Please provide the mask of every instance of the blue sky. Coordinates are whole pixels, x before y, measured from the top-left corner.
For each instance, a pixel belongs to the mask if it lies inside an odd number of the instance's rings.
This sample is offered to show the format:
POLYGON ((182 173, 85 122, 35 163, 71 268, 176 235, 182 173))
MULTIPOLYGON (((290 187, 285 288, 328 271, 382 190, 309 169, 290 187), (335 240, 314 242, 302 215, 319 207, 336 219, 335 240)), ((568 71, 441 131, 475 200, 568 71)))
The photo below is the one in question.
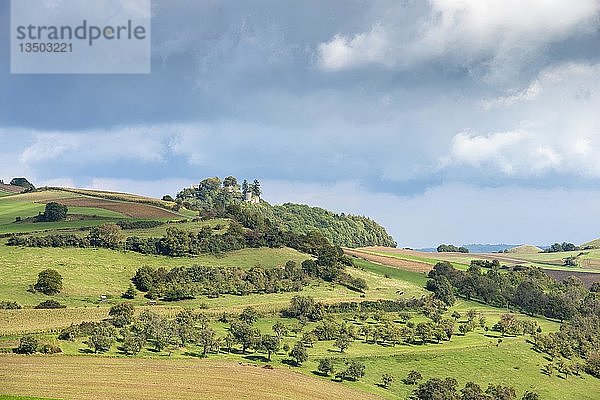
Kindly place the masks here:
POLYGON ((148 75, 10 75, 9 70, 9 9, 7 0, 0 0, 0 177, 27 176, 37 185, 52 184, 132 191, 156 196, 173 192, 208 175, 260 178, 267 200, 276 203, 292 201, 371 216, 387 227, 401 246, 427 246, 442 243, 546 243, 565 240, 580 243, 600 236, 595 224, 600 218, 600 12, 599 0, 511 0, 301 1, 152 1, 152 73, 148 75))

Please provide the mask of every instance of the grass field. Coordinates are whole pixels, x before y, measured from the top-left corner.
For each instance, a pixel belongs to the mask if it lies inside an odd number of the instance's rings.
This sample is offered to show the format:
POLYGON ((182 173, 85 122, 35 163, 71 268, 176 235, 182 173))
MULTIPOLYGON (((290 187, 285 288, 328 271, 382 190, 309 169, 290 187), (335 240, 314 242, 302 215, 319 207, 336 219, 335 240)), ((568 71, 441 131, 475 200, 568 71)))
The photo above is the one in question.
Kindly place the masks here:
MULTIPOLYGON (((10 247, 0 244, 0 284, 0 300, 14 300, 25 306, 31 306, 49 298, 41 293, 34 294, 27 291, 29 285, 36 282, 37 274, 42 270, 48 268, 56 269, 63 277, 64 290, 53 298, 69 306, 84 306, 97 305, 100 296, 105 295, 111 298, 118 297, 130 285, 130 280, 138 268, 145 265, 153 267, 164 267, 168 268, 193 265, 250 267, 256 266, 271 267, 285 264, 287 260, 302 261, 308 257, 294 250, 286 248, 274 249, 265 248, 234 251, 223 256, 201 255, 194 257, 173 258, 161 256, 144 255, 137 253, 104 249, 54 248, 32 248, 10 247)), ((145 301, 140 297, 140 302, 145 301)))

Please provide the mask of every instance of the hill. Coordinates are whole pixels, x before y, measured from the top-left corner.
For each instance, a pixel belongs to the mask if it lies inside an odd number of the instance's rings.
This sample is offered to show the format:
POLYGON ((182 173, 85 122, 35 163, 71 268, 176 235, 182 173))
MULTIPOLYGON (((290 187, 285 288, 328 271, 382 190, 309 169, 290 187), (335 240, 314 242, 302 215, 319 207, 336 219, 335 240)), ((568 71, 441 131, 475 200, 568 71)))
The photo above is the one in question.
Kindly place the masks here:
POLYGON ((246 181, 240 186, 236 177, 227 177, 222 181, 217 177, 204 179, 196 186, 184 189, 177 194, 177 200, 187 208, 196 209, 205 217, 232 217, 248 227, 254 228, 259 223, 273 224, 294 234, 302 234, 317 230, 335 245, 350 247, 377 246, 396 247, 396 242, 386 231, 386 229, 370 218, 342 213, 335 213, 318 207, 289 203, 274 206, 260 198, 261 194, 260 183, 256 180, 250 185, 246 181))
POLYGON ((581 243, 580 248, 585 249, 600 249, 600 238, 582 244, 581 243))
POLYGON ((508 250, 507 252, 509 253, 516 254, 533 254, 542 252, 543 250, 537 246, 524 244, 524 245, 517 246, 508 250))

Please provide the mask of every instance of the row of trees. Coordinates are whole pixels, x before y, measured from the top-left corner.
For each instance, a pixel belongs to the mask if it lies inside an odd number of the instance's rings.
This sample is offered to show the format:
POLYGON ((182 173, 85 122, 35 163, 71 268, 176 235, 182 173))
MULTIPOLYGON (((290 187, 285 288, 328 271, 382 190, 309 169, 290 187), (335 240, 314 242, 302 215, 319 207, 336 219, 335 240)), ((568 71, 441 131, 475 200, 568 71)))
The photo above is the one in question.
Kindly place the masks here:
POLYGON ((445 244, 441 244, 436 248, 437 252, 452 252, 469 253, 469 250, 465 247, 461 246, 461 248, 451 244, 449 245, 445 244))

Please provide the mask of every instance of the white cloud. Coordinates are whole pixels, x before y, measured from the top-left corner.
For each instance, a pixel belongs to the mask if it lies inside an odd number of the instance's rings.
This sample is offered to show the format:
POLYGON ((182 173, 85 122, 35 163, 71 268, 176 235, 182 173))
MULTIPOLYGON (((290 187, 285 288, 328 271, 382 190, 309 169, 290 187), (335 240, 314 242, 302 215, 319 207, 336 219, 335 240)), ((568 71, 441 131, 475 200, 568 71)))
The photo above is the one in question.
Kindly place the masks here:
POLYGON ((144 126, 138 125, 99 130, 75 131, 44 131, 15 129, 17 130, 5 129, 9 133, 32 138, 30 144, 20 152, 19 159, 21 163, 31 165, 50 161, 71 162, 99 162, 126 160, 136 160, 150 162, 162 162, 166 153, 169 151, 171 141, 184 127, 174 124, 144 126))
POLYGON ((338 70, 352 68, 371 63, 392 67, 402 67, 442 57, 452 60, 459 65, 470 65, 475 62, 485 62, 490 68, 505 70, 520 62, 524 62, 536 52, 541 51, 549 44, 561 41, 579 34, 593 33, 598 26, 598 15, 600 11, 600 1, 596 0, 530 0, 526 1, 518 0, 429 0, 429 9, 414 20, 407 22, 405 17, 408 13, 406 5, 400 4, 379 15, 380 20, 369 30, 351 35, 338 34, 318 46, 319 59, 321 67, 328 70, 338 70))
POLYGON ((600 178, 600 160, 597 156, 600 147, 600 64, 566 63, 543 70, 528 86, 525 90, 517 94, 487 99, 481 104, 491 118, 510 128, 506 131, 476 134, 463 132, 455 134, 451 141, 447 156, 440 159, 441 168, 461 166, 480 168, 483 175, 498 172, 507 176, 534 177, 544 174, 555 173, 575 177, 600 178))

